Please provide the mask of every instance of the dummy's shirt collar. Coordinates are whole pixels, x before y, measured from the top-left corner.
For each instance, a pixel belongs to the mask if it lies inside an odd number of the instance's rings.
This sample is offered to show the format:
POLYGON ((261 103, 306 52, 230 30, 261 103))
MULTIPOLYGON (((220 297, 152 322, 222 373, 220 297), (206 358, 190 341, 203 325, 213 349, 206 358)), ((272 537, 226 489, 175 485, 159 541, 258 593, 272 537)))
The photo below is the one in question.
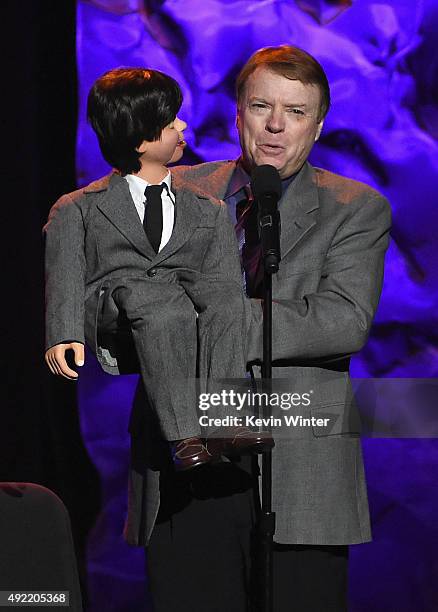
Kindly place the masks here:
MULTIPOLYGON (((132 194, 141 201, 144 199, 144 193, 147 186, 152 184, 136 175, 128 174, 124 177, 129 185, 132 194)), ((166 184, 168 193, 171 192, 171 174, 169 170, 168 173, 161 182, 160 184, 166 184)))

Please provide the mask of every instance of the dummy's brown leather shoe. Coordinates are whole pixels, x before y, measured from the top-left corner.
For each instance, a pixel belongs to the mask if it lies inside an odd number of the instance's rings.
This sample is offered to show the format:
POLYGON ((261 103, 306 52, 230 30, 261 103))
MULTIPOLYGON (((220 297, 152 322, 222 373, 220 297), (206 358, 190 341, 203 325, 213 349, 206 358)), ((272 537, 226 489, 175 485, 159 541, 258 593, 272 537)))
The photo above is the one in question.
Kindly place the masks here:
POLYGON ((176 470, 179 471, 184 471, 211 462, 215 457, 208 451, 201 438, 197 437, 193 437, 173 442, 170 443, 173 462, 176 470))
POLYGON ((227 430, 227 437, 221 437, 219 432, 212 434, 207 438, 206 445, 208 452, 213 456, 221 455, 230 456, 252 453, 262 453, 270 448, 272 449, 275 445, 272 435, 269 431, 260 431, 262 432, 253 431, 246 427, 242 427, 231 428, 227 430))

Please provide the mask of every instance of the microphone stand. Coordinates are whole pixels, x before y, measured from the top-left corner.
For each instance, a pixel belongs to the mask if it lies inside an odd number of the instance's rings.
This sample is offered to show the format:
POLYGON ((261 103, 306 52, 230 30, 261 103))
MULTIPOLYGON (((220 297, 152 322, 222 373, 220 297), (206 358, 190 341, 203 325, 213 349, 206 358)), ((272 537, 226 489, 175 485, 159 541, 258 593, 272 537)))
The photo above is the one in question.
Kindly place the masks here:
MULTIPOLYGON (((262 377, 262 392, 266 392, 269 398, 272 388, 272 277, 278 270, 280 258, 279 243, 276 249, 270 248, 272 244, 271 238, 274 224, 279 222, 279 214, 277 210, 275 214, 268 214, 260 218, 264 272, 263 311, 263 354, 262 377)), ((261 612, 273 612, 273 561, 272 552, 275 529, 275 514, 272 510, 272 452, 269 447, 262 455, 261 515, 259 527, 260 542, 261 582, 262 587, 261 612)), ((266 403, 263 407, 263 417, 268 418, 268 406, 266 403)))

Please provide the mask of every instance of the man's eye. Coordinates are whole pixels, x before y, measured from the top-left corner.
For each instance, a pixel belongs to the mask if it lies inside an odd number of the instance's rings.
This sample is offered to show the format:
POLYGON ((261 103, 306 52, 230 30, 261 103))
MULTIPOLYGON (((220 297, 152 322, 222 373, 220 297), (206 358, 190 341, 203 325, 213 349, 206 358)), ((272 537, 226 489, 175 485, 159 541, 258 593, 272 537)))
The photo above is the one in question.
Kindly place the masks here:
POLYGON ((289 111, 287 112, 298 115, 303 115, 305 114, 303 110, 298 108, 291 108, 287 110, 289 111))
POLYGON ((263 111, 268 108, 268 105, 263 103, 252 103, 250 106, 251 109, 257 112, 258 111, 263 111))

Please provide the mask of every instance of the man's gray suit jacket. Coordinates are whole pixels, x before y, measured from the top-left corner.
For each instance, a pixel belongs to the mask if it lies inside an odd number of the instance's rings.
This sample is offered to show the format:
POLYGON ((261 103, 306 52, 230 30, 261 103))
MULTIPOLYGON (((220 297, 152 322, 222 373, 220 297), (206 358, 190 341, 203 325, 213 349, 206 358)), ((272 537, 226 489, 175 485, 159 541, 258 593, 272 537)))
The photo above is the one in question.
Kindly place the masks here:
MULTIPOLYGON (((389 204, 378 192, 366 185, 311 166, 307 162, 288 188, 280 203, 281 229, 281 260, 279 272, 273 278, 273 377, 289 380, 292 389, 298 392, 315 391, 310 407, 305 415, 300 407, 294 414, 329 418, 330 427, 291 427, 288 439, 277 439, 273 455, 273 510, 277 513, 275 542, 296 544, 336 545, 366 542, 371 539, 368 504, 358 422, 355 414, 349 377, 349 357, 360 350, 366 342, 379 299, 383 280, 384 256, 388 246, 391 217, 389 204)), ((130 481, 129 508, 125 531, 126 540, 135 545, 147 544, 159 508, 159 473, 151 458, 149 469, 144 469, 145 460, 139 461, 148 433, 145 425, 146 437, 133 435, 133 460, 130 481)), ((174 173, 192 186, 223 200, 236 165, 234 161, 175 168, 174 173)), ((247 300, 249 313, 248 360, 256 369, 262 358, 262 309, 260 300, 247 300)))

